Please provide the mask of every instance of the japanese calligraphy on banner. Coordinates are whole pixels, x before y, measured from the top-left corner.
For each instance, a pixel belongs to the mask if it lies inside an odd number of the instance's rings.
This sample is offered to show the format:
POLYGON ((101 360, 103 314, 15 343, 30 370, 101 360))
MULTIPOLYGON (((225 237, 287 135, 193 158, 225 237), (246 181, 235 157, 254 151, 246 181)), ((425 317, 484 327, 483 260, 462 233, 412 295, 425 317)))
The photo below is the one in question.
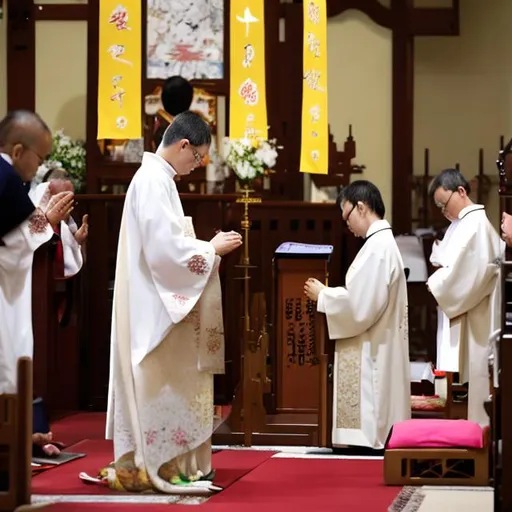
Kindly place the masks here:
POLYGON ((268 134, 265 77, 265 37, 264 14, 264 0, 230 0, 230 105, 229 136, 234 139, 258 137, 266 140, 268 134))
POLYGON ((328 156, 329 144, 327 78, 327 11, 326 0, 304 0, 304 36, 303 59, 303 92, 302 115, 302 137, 300 167, 300 171, 305 173, 328 174, 328 156))
POLYGON ((142 137, 142 89, 141 85, 142 27, 141 0, 99 0, 99 66, 98 89, 98 139, 137 139, 142 137))

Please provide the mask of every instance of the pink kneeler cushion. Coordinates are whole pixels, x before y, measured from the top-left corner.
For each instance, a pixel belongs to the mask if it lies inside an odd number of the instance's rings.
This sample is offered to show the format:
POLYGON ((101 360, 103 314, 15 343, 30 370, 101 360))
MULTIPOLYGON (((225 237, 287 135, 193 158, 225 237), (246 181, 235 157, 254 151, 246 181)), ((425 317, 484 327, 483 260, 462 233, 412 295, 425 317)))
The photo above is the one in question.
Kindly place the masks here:
POLYGON ((396 423, 393 427, 386 448, 391 449, 418 448, 465 448, 480 449, 484 447, 483 430, 477 423, 465 420, 427 419, 412 419, 407 421, 396 423))

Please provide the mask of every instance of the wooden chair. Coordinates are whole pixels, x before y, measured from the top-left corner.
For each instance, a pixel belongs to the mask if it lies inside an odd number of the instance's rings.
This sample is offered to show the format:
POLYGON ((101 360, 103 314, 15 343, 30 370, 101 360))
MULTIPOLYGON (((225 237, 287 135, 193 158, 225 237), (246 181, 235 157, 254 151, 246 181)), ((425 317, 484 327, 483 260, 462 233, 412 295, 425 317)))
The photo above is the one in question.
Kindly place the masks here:
POLYGON ((32 447, 32 362, 30 358, 23 357, 18 360, 17 394, 8 394, 0 395, 0 512, 10 512, 20 506, 30 504, 31 498, 31 469, 32 447))

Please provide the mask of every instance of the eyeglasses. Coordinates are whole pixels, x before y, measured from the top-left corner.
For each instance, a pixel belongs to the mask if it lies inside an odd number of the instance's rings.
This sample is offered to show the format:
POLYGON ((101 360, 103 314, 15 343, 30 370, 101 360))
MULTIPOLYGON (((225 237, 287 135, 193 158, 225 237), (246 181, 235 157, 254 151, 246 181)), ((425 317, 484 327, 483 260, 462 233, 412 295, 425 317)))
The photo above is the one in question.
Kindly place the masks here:
POLYGON ((444 204, 436 203, 436 206, 441 209, 442 213, 443 212, 447 209, 446 208, 452 197, 455 192, 456 191, 452 191, 448 199, 444 204))
POLYGON ((29 146, 21 142, 16 142, 18 143, 14 143, 13 146, 19 144, 26 150, 32 153, 37 157, 39 161, 39 165, 41 165, 46 159, 46 157, 43 157, 36 151, 29 146))
POLYGON ((194 148, 190 145, 189 147, 190 147, 194 157, 195 163, 197 165, 199 165, 203 159, 204 157, 194 148))
POLYGON ((346 224, 348 224, 348 223, 350 216, 356 207, 357 205, 356 203, 349 212, 347 216, 343 219, 346 224))

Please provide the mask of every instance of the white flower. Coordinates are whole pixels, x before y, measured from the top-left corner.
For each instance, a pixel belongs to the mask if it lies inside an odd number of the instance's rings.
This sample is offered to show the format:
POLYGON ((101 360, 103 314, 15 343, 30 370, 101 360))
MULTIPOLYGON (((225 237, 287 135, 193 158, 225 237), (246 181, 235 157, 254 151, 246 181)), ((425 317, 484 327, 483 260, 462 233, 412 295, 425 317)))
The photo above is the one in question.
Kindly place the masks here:
POLYGON ((248 181, 265 174, 267 170, 272 169, 276 164, 278 153, 275 139, 268 140, 243 138, 241 139, 225 139, 223 145, 224 156, 226 164, 232 169, 240 180, 248 181))

